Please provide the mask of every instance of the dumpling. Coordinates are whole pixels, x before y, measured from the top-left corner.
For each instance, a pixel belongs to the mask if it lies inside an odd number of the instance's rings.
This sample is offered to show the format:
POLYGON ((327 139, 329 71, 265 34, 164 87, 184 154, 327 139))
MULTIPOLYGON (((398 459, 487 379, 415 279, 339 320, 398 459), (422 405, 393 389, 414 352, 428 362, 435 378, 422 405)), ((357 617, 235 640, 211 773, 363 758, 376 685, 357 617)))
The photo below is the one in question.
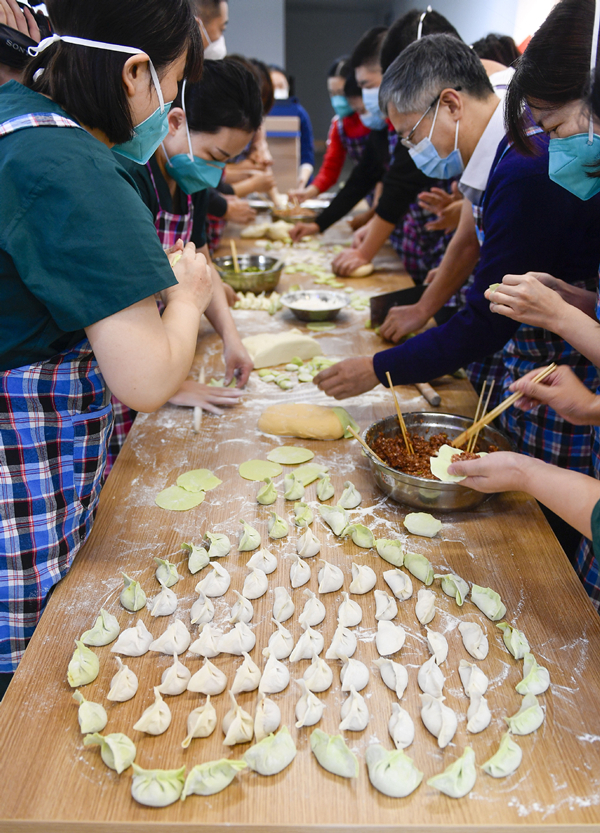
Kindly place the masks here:
POLYGON ((340 680, 342 684, 342 692, 349 692, 352 686, 358 691, 364 689, 368 683, 370 677, 370 673, 366 665, 358 660, 350 659, 346 656, 339 657, 343 664, 340 673, 340 680))
POLYGON ((434 579, 441 579, 441 583, 442 591, 447 595, 455 599, 458 605, 462 606, 469 592, 469 584, 460 577, 455 574, 435 574, 434 579))
POLYGON ((334 488, 331 482, 329 475, 322 472, 318 474, 319 482, 316 488, 316 492, 317 496, 320 501, 325 501, 334 496, 334 488))
POLYGON ((304 672, 303 677, 308 689, 313 692, 323 692, 331 687, 333 680, 333 671, 324 660, 314 652, 311 663, 304 672))
POLYGON ((308 688, 305 681, 302 679, 295 682, 300 686, 302 693, 301 698, 297 701, 295 709, 296 723, 296 728, 300 728, 314 725, 319 722, 323 714, 325 703, 317 698, 308 688))
POLYGON ((550 676, 548 670, 544 667, 538 664, 532 653, 527 652, 524 656, 523 671, 523 679, 516 686, 516 691, 522 695, 530 694, 537 695, 544 693, 548 688, 550 684, 550 676))
POLYGON ((261 671, 251 658, 247 652, 243 652, 244 660, 237 671, 230 691, 234 694, 253 691, 257 689, 261 678, 261 671))
POLYGON ((243 528, 238 545, 238 551, 243 552, 255 550, 259 547, 261 542, 260 533, 245 521, 240 518, 240 522, 243 526, 243 528))
POLYGON ((319 510, 321 517, 334 533, 338 537, 343 535, 349 523, 349 518, 347 512, 343 507, 336 506, 320 505, 319 510))
POLYGON ((520 765, 522 760, 522 750, 514 740, 510 732, 506 732, 502 738, 497 752, 480 767, 489 775, 496 778, 506 777, 514 773, 520 765))
POLYGON ((325 659, 339 659, 352 657, 356 650, 357 646, 357 639, 354 633, 347 628, 338 625, 334 633, 330 646, 325 655, 325 659))
POLYGON ((222 759, 194 766, 187 777, 183 791, 181 795, 181 800, 185 800, 190 795, 210 796, 219 793, 231 784, 237 773, 247 768, 247 764, 243 761, 228 759, 222 759))
POLYGON ((149 650, 166 654, 171 655, 175 652, 179 655, 187 651, 191 641, 191 636, 187 628, 181 620, 175 620, 172 624, 168 626, 164 633, 150 644, 149 650))
POLYGON ((505 645, 514 658, 518 660, 523 658, 530 650, 529 644, 525 636, 522 632, 505 622, 500 622, 495 626, 503 632, 503 640, 505 645))
POLYGON ((490 589, 473 584, 471 588, 471 601, 492 621, 497 621, 503 618, 506 613, 506 608, 502 602, 498 593, 490 589))
POLYGON ((312 524, 314 520, 314 513, 308 504, 304 502, 299 501, 294 504, 294 519, 296 527, 304 528, 308 528, 310 524, 312 524))
POLYGON ((222 632, 210 624, 205 624, 200 632, 199 636, 190 646, 190 651, 206 658, 213 658, 219 655, 220 651, 219 643, 222 636, 222 632))
POLYGON ((177 770, 145 770, 134 763, 131 792, 133 798, 142 805, 153 807, 164 807, 172 804, 180 798, 183 790, 185 775, 185 765, 177 770))
POLYGON ((353 524, 348 526, 344 532, 344 536, 350 536, 354 544, 362 548, 371 548, 375 546, 375 539, 373 534, 369 528, 361 524, 353 524))
POLYGON ((210 543, 208 554, 210 559, 227 556, 231 550, 231 542, 227 535, 219 533, 214 533, 207 532, 206 537, 210 543))
POLYGON ((114 770, 119 774, 128 768, 134 762, 136 755, 136 748, 134 743, 125 735, 121 733, 115 733, 104 736, 98 733, 87 734, 83 741, 85 747, 99 745, 101 757, 106 766, 114 770))
POLYGON ((126 665, 122 663, 120 657, 115 657, 118 665, 118 670, 111 680, 111 687, 106 699, 115 702, 124 702, 132 698, 136 693, 138 689, 138 679, 134 672, 126 665))
POLYGON ((382 590, 375 590, 374 594, 376 605, 375 620, 390 620, 394 619, 398 612, 398 607, 394 598, 382 590))
POLYGON ((430 562, 426 557, 420 554, 406 551, 404 557, 404 565, 412 575, 427 585, 431 585, 434 578, 434 572, 430 562))
POLYGON ((489 649, 489 644, 487 638, 479 624, 471 622, 462 622, 457 626, 462 637, 464 646, 468 653, 476 659, 481 660, 486 659, 489 649))
POLYGON ((178 573, 176 565, 167 560, 156 558, 154 559, 157 565, 155 575, 160 584, 170 588, 179 581, 180 577, 178 573))
POLYGON ((359 769, 358 759, 349 749, 341 735, 329 735, 319 729, 314 729, 310 737, 311 749, 319 764, 327 771, 340 777, 351 778, 358 777, 359 769))
POLYGON ((246 652, 250 652, 254 647, 256 643, 256 637, 252 630, 244 622, 239 622, 234 625, 232 629, 224 634, 219 638, 218 647, 220 652, 227 653, 239 656, 246 652))
POLYGON ((163 694, 177 696, 187 689, 191 676, 190 670, 178 660, 177 653, 173 652, 173 664, 164 671, 161 678, 161 684, 157 689, 163 694))
POLYGON ((478 666, 461 659, 459 665, 459 673, 465 693, 469 698, 477 694, 482 696, 486 693, 489 682, 488 678, 478 666))
POLYGON ((435 594, 431 591, 424 588, 421 588, 418 592, 417 602, 415 608, 415 613, 417 618, 421 624, 425 625, 432 621, 435 615, 436 610, 435 605, 435 594))
POLYGON ((404 562, 404 549, 401 541, 388 539, 377 539, 375 542, 375 547, 379 556, 388 562, 399 568, 403 566, 404 562))
POLYGON ((405 709, 401 708, 399 704, 393 702, 392 707, 392 714, 388 723, 388 730, 393 742, 397 749, 404 749, 411 745, 414 739, 415 727, 411 717, 405 709))
POLYGON ((203 547, 196 546, 192 543, 183 543, 180 547, 188 553, 188 568, 193 575, 208 565, 210 559, 207 550, 203 547))
POLYGON ((268 586, 268 580, 265 572, 261 569, 254 567, 245 579, 242 594, 245 597, 252 600, 260 598, 267 592, 268 586))
POLYGON ((247 750, 243 757, 248 766, 253 770, 264 776, 269 776, 277 774, 291 764, 297 753, 296 747, 285 725, 275 734, 269 735, 247 750))
POLYGON ((168 616, 175 612, 178 603, 176 594, 161 582, 162 590, 153 600, 148 602, 151 617, 168 616))
POLYGON ((265 694, 273 694, 281 692, 288 686, 290 678, 289 671, 285 665, 276 658, 268 648, 263 650, 263 655, 267 656, 267 661, 264 668, 259 685, 259 692, 265 694))
POLYGON ((423 723, 430 733, 438 739, 438 744, 439 748, 445 748, 451 741, 457 729, 457 717, 453 710, 443 704, 444 697, 436 698, 424 692, 421 696, 421 718, 423 723))
POLYGON ((437 665, 441 665, 446 660, 448 653, 448 643, 446 638, 440 633, 426 628, 427 634, 427 642, 430 653, 434 656, 437 665))
POLYGON ((311 573, 310 566, 297 555, 293 554, 292 556, 293 562, 290 569, 290 582, 293 589, 302 586, 310 581, 311 573))
POLYGON ((428 779, 427 784, 437 789, 452 798, 461 798, 468 794, 472 789, 476 780, 475 755, 471 747, 466 747, 463 755, 447 767, 443 772, 428 779))
POLYGON ((189 691, 201 693, 208 695, 215 696, 223 692, 227 686, 227 678, 225 674, 206 658, 202 666, 191 678, 187 687, 189 691))
POLYGON ((319 559, 323 565, 318 572, 318 577, 319 585, 318 589, 319 593, 323 594, 337 591, 343 586, 344 576, 342 570, 338 567, 322 559, 319 559))
POLYGON ((357 594, 365 594, 373 589, 377 581, 376 573, 367 565, 359 565, 353 562, 352 565, 352 581, 349 587, 350 593, 357 594))
POLYGON ((423 778, 423 773, 418 770, 414 764, 412 759, 401 750, 387 750, 379 744, 372 744, 367 747, 365 757, 370 781, 373 787, 383 794, 393 798, 402 798, 411 794, 420 784, 423 778))
POLYGON ((305 487, 301 480, 298 479, 293 471, 284 476, 284 498, 287 500, 297 501, 301 500, 304 495, 305 487))
POLYGON ((523 699, 520 709, 513 716, 504 718, 511 732, 517 735, 524 735, 529 734, 537 730, 543 722, 544 718, 544 714, 543 710, 539 704, 535 695, 531 694, 526 694, 523 699))
POLYGON ((492 716, 485 697, 479 694, 472 694, 471 701, 467 713, 467 731, 473 733, 479 733, 489 726, 492 716))
POLYGON ((321 546, 320 542, 308 526, 297 542, 297 552, 300 557, 305 558, 312 557, 316 555, 320 552, 321 546))
POLYGON ((280 539, 287 536, 289 531, 289 527, 286 521, 276 513, 272 511, 270 514, 270 518, 268 522, 268 529, 269 537, 273 539, 280 539))
POLYGON ((279 622, 285 622, 294 614, 295 606, 287 590, 283 587, 275 587, 274 592, 273 610, 272 612, 273 618, 279 622))
POLYGON ((192 739, 197 738, 205 738, 210 736, 216 727, 217 723, 217 715, 213 706, 210 701, 210 695, 207 695, 205 704, 195 709, 188 715, 187 722, 187 735, 180 746, 185 749, 190 746, 192 739))
POLYGON ((134 730, 141 731, 153 735, 159 735, 165 732, 168 728, 171 722, 172 717, 171 712, 168 706, 163 700, 157 686, 154 689, 155 698, 155 702, 145 710, 140 718, 133 726, 134 730))
POLYGON ((422 512, 414 512, 406 515, 403 523, 408 532, 412 534, 432 538, 442 529, 442 522, 432 516, 431 514, 422 512))
POLYGON ((226 592, 230 585, 231 581, 231 577, 228 571, 218 562, 211 562, 212 571, 203 579, 199 581, 195 588, 196 593, 202 592, 207 596, 212 598, 222 596, 226 592))
POLYGON ((254 733, 254 727, 252 718, 237 702, 233 694, 230 690, 229 693, 232 703, 232 708, 225 715, 222 720, 222 728, 225 735, 224 745, 230 746, 251 741, 254 733))
POLYGON ((278 629, 270 636, 267 648, 263 649, 263 655, 273 654, 274 657, 279 660, 287 658, 290 654, 294 646, 294 639, 292 635, 281 623, 274 619, 272 620, 278 629))
POLYGON ((347 510, 353 509, 359 506, 362 500, 362 496, 351 481, 346 481, 344 484, 344 490, 338 502, 338 505, 347 510))
POLYGON ((298 619, 299 623, 302 627, 308 626, 312 627, 321 623, 325 617, 326 610, 323 604, 311 590, 305 588, 304 593, 308 598, 298 619))
POLYGON ((406 668, 400 664, 389 659, 383 658, 376 658, 373 663, 379 668, 381 677, 386 686, 396 693, 397 698, 401 700, 408 683, 408 674, 406 668))
POLYGON ((276 730, 279 726, 281 722, 281 713, 279 708, 275 702, 267 697, 261 692, 258 696, 258 702, 254 719, 254 735, 257 741, 260 741, 276 730))
POLYGON ((262 505, 271 505, 275 503, 277 499, 277 490, 270 476, 263 479, 263 484, 259 489, 256 498, 257 502, 262 505))
POLYGON ((359 624, 362 620, 363 614, 362 609, 358 603, 350 599, 348 592, 342 592, 342 596, 344 600, 340 605, 338 609, 338 624, 343 628, 353 627, 359 624))
POLYGON ((69 663, 67 676, 70 687, 77 687, 91 683, 98 676, 99 670, 99 660, 96 654, 88 648, 80 641, 75 640, 76 648, 69 663))
POLYGON ((433 656, 420 666, 417 677, 417 681, 419 686, 423 692, 428 694, 435 698, 441 698, 445 681, 445 677, 435 661, 435 656, 433 656))
POLYGON ((378 653, 382 656, 388 656, 397 652, 403 647, 405 640, 405 631, 401 625, 396 625, 389 621, 381 620, 378 623, 376 638, 376 645, 378 653))
POLYGON ((102 608, 93 627, 82 634, 80 641, 85 645, 98 647, 107 645, 114 641, 118 636, 120 632, 120 627, 117 618, 102 608))
POLYGON ((351 686, 349 696, 344 702, 341 707, 341 721, 339 725, 339 731, 363 731, 366 727, 370 718, 369 712, 364 698, 359 694, 353 686, 351 686))
POLYGON ((137 612, 146 606, 146 596, 139 582, 132 579, 123 572, 124 588, 120 595, 120 602, 124 608, 131 612, 137 612))
POLYGON ((192 606, 190 613, 191 624, 203 625, 212 621, 214 617, 215 610, 212 602, 201 589, 198 594, 198 598, 192 606))
POLYGON ((252 620, 254 613, 254 609, 250 601, 237 591, 232 592, 237 596, 237 600, 232 607, 229 621, 232 625, 241 622, 247 624, 252 620))
POLYGON ((78 721, 82 734, 88 734, 102 731, 108 722, 108 717, 105 709, 101 704, 86 700, 80 691, 76 690, 73 694, 73 699, 79 704, 78 713, 78 721))
POLYGON ((401 569, 397 568, 383 573, 384 580, 388 585, 396 598, 402 601, 409 599, 412 596, 413 590, 411 579, 401 569))
POLYGON ((314 653, 319 654, 322 652, 324 645, 324 639, 323 635, 309 626, 305 626, 304 630, 297 642, 289 658, 291 662, 296 662, 305 659, 311 659, 314 653))
POLYGON ((118 639, 111 649, 111 652, 120 653, 127 656, 142 656, 148 651, 153 641, 152 635, 146 627, 143 621, 139 619, 135 626, 122 631, 118 639))
POLYGON ((267 549, 262 548, 251 556, 246 565, 249 569, 257 568, 261 570, 266 574, 270 574, 277 569, 277 557, 267 549))

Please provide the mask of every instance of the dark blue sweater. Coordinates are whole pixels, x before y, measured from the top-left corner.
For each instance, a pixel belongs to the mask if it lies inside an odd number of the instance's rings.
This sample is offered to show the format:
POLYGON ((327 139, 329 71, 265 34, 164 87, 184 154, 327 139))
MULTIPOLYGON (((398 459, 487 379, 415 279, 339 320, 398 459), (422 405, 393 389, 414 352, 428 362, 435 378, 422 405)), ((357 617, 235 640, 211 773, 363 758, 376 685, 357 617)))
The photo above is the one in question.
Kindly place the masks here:
POLYGON ((537 139, 541 153, 534 157, 523 157, 512 147, 505 152, 507 139, 500 143, 483 202, 484 239, 473 285, 468 293, 466 306, 443 325, 429 330, 396 347, 377 353, 374 357, 374 369, 381 383, 387 387, 385 374, 388 370, 395 385, 431 380, 495 353, 511 339, 520 325, 509 318, 490 312, 489 305, 483 294, 491 284, 501 282, 505 274, 523 274, 528 271, 547 272, 569 283, 592 279, 597 274, 600 261, 600 195, 584 202, 548 178, 548 139, 542 136, 537 139))
POLYGON ((268 115, 277 116, 298 116, 300 120, 300 164, 308 163, 314 166, 315 162, 314 151, 313 132, 310 118, 306 110, 300 103, 296 97, 291 97, 284 100, 276 100, 268 115))

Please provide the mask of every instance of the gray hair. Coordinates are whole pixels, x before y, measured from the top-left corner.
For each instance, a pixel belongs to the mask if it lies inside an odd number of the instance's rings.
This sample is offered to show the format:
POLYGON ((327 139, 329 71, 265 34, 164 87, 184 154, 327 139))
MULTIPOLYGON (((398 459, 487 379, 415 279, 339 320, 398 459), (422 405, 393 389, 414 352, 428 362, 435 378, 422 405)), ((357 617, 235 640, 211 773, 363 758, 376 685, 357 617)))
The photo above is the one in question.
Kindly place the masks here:
POLYGON ((385 73, 379 92, 379 107, 385 114, 392 102, 399 114, 424 112, 444 89, 451 88, 462 91, 476 98, 485 99, 494 92, 481 61, 471 48, 455 37, 445 34, 435 34, 412 43, 394 60, 385 73))

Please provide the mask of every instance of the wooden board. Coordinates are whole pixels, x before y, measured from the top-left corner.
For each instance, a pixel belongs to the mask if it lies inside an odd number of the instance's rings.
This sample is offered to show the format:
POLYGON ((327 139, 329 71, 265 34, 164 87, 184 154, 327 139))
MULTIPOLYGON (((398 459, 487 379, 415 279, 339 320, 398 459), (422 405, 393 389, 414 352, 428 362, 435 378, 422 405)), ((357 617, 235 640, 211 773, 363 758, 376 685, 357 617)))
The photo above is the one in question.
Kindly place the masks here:
MULTIPOLYGON (((256 421, 266 405, 292 396, 253 377, 245 402, 221 418, 205 415, 201 436, 192 433, 190 410, 171 407, 138 418, 104 491, 92 535, 55 591, 0 710, 0 831, 132 832, 137 831, 249 831, 258 829, 303 833, 332 828, 400 831, 546 830, 551 825, 574 831, 600 828, 600 715, 596 704, 600 682, 600 622, 536 503, 517 493, 493 498, 474 512, 445 516, 441 535, 431 540, 407 535, 401 523, 408 509, 387 500, 375 487, 362 453, 354 441, 308 442, 258 435, 256 421), (427 554, 437 571, 451 571, 499 591, 508 609, 507 617, 526 633, 537 659, 551 671, 552 689, 541 697, 547 720, 536 734, 517 740, 525 753, 520 771, 507 780, 495 780, 480 772, 473 792, 464 800, 449 799, 424 784, 406 800, 388 799, 369 786, 363 751, 374 739, 391 749, 387 726, 395 696, 383 684, 372 662, 376 657, 373 594, 355 598, 364 610, 355 657, 369 665, 372 677, 364 692, 372 718, 365 732, 345 734, 360 760, 360 777, 350 783, 322 771, 309 750, 310 729, 294 729, 295 683, 274 697, 299 748, 295 762, 271 780, 246 772, 219 796, 194 797, 160 811, 140 806, 130 798, 130 771, 119 776, 102 764, 97 748, 84 748, 66 675, 74 639, 92 624, 102 605, 116 615, 123 629, 141 618, 157 637, 176 616, 188 624, 198 576, 190 576, 180 545, 184 541, 200 542, 205 530, 226 532, 235 544, 231 554, 220 562, 232 573, 231 589, 216 604, 215 624, 223 624, 245 576, 249 554, 239 554, 235 547, 242 517, 255 526, 280 562, 264 597, 254 602, 255 662, 264 662, 261 651, 273 629, 270 618, 274 586, 290 587, 289 570, 298 532, 276 543, 267 538, 266 523, 270 510, 254 501, 258 486, 240 478, 237 465, 282 444, 301 444, 315 451, 315 460, 329 465, 338 498, 347 479, 354 481, 364 500, 353 514, 381 537, 401 537, 410 549, 427 554), (182 580, 173 588, 180 601, 174 617, 152 619, 146 610, 133 617, 119 606, 122 570, 138 579, 151 598, 159 591, 153 557, 169 557, 179 565, 182 580), (199 507, 186 513, 166 512, 154 505, 154 495, 188 469, 210 467, 224 482, 199 507)), ((414 578, 414 597, 398 606, 408 639, 398 658, 408 669, 410 683, 401 703, 415 720, 416 738, 408 753, 427 777, 442 770, 471 744, 480 765, 495 751, 504 729, 503 716, 516 712, 522 699, 514 690, 522 667, 505 651, 499 631, 468 601, 462 610, 434 584, 439 609, 430 627, 446 634, 451 650, 444 669, 446 702, 459 714, 459 728, 452 744, 442 751, 421 723, 417 668, 428 656, 424 630, 413 613, 420 582, 414 578), (457 676, 459 659, 468 659, 456 626, 463 619, 480 622, 490 637, 490 656, 481 665, 491 679, 488 698, 494 721, 480 736, 466 734, 467 701, 457 676)), ((188 767, 225 756, 239 758, 248 746, 223 747, 220 720, 229 708, 227 694, 212 698, 220 721, 214 734, 182 751, 187 715, 205 699, 189 692, 166 700, 174 716, 169 730, 156 738, 132 730, 171 659, 153 654, 124 660, 139 676, 139 693, 129 702, 111 705, 105 698, 117 666, 109 646, 95 649, 101 661, 98 679, 82 690, 86 698, 103 702, 110 716, 106 732, 124 731, 137 743, 137 763, 146 768, 188 767)), ((317 336, 327 356, 371 353, 380 348, 378 337, 364 329, 365 313, 348 312, 334 332, 317 336)), ((373 553, 333 536, 317 517, 312 528, 323 543, 322 556, 343 568, 348 589, 352 561, 369 564, 378 574, 377 588, 387 589, 380 574, 391 567, 373 553)), ((394 411, 390 394, 381 388, 345 403, 362 427, 394 411)), ((476 398, 466 382, 447 378, 435 386, 443 394, 443 410, 472 415, 476 398)), ((243 333, 282 329, 296 322, 286 313, 270 318, 266 313, 240 312, 235 317, 243 333)), ((196 370, 205 365, 208 377, 221 374, 220 349, 215 335, 205 330, 199 340, 196 370)), ((334 734, 340 719, 339 662, 333 662, 334 685, 319 697, 327 703, 320 728, 334 734)), ((387 292, 408 282, 391 271, 354 284, 387 292)), ((341 593, 322 596, 328 614, 318 629, 330 644, 341 593)), ((404 410, 426 410, 426 404, 414 388, 399 388, 404 410)), ((292 591, 297 613, 284 625, 299 637, 298 616, 306 599, 301 588, 292 591)), ((231 680, 241 660, 223 655, 213 661, 231 680)), ((290 520, 292 506, 283 500, 279 477, 276 511, 290 520)), ((327 402, 314 387, 306 385, 301 401, 327 402)), ((257 693, 239 695, 240 704, 253 714, 257 693)), ((313 574, 307 588, 317 590, 318 557, 308 560, 313 574)), ((195 673, 202 660, 185 654, 181 659, 195 673)), ((292 678, 301 677, 308 661, 291 666, 292 678)), ((305 497, 316 508, 314 483, 305 497)))

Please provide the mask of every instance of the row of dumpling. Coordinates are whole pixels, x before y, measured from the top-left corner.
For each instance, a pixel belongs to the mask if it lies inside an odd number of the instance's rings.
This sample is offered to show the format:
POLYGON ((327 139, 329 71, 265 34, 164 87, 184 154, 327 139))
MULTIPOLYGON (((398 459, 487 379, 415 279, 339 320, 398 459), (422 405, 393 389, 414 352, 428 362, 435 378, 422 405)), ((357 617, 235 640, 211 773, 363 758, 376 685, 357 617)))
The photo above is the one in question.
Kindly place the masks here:
MULTIPOLYGON (((292 471, 285 475, 283 481, 283 495, 286 500, 293 501, 302 501, 305 494, 305 486, 302 480, 292 471)), ((359 506, 362 500, 362 496, 350 481, 345 481, 343 492, 337 504, 348 511, 359 506)), ((276 501, 278 496, 276 484, 268 477, 263 480, 264 485, 259 488, 256 498, 257 502, 262 505, 273 505, 276 501)), ((334 495, 335 491, 328 474, 322 472, 317 475, 319 479, 317 486, 316 493, 320 501, 330 500, 334 495)))

